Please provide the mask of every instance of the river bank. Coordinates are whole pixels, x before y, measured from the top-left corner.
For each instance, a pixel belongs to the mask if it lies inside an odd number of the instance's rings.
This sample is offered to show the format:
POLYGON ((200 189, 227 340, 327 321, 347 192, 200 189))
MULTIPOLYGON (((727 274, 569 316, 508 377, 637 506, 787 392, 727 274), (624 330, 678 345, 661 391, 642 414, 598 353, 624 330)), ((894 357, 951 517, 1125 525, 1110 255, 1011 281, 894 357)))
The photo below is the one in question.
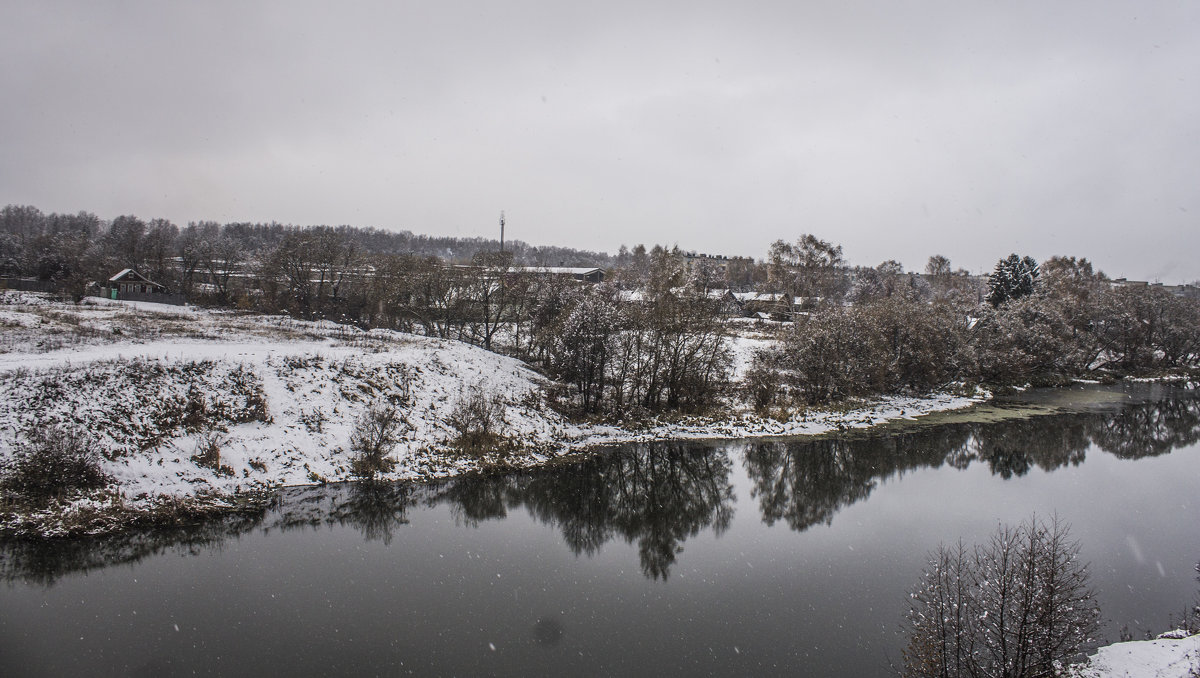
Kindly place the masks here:
POLYGON ((532 467, 609 444, 652 440, 812 435, 864 427, 966 407, 983 400, 986 394, 932 394, 926 397, 885 398, 838 408, 760 416, 732 401, 717 415, 611 423, 574 422, 555 409, 552 394, 557 386, 520 361, 455 341, 322 322, 96 299, 80 305, 58 302, 41 295, 9 292, 0 301, 1 348, 0 363, 0 462, 10 467, 38 436, 69 434, 87 443, 108 482, 90 491, 59 493, 35 504, 7 497, 0 505, 0 536, 47 537, 105 533, 135 524, 189 520, 255 505, 258 497, 276 487, 353 480, 351 437, 367 410, 382 403, 395 406, 401 416, 391 457, 396 463, 382 480, 425 480, 487 470, 532 467), (473 397, 486 403, 496 416, 493 445, 463 447, 462 403, 473 397))

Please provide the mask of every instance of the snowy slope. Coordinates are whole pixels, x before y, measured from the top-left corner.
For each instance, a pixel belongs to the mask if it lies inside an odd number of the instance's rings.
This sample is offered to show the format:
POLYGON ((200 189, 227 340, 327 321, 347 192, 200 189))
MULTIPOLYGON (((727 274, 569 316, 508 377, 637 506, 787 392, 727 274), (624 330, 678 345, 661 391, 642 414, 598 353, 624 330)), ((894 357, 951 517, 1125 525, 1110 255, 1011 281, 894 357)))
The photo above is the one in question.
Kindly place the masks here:
POLYGON ((178 491, 181 482, 197 489, 233 490, 249 481, 288 485, 349 478, 347 445, 353 424, 373 401, 390 396, 404 377, 411 374, 412 392, 404 414, 411 426, 393 454, 399 462, 394 478, 442 475, 475 467, 478 461, 446 454, 454 431, 445 420, 465 385, 479 384, 504 402, 505 433, 532 448, 565 443, 583 434, 552 411, 540 406, 542 379, 521 362, 458 342, 374 332, 387 345, 368 352, 332 341, 233 343, 168 340, 30 355, 11 354, 0 357, 0 455, 12 449, 18 433, 32 426, 82 425, 99 441, 108 471, 118 478, 128 494, 178 491), (221 433, 221 463, 232 467, 233 477, 222 477, 191 462, 202 432, 186 432, 163 421, 174 411, 159 404, 186 400, 189 388, 199 392, 209 408, 238 398, 227 375, 241 372, 256 380, 265 398, 268 421, 226 422, 221 433))
POLYGON ((1103 647, 1084 665, 1071 668, 1068 674, 1072 678, 1189 678, 1200 674, 1200 635, 1179 638, 1180 631, 1161 635, 1157 640, 1124 642, 1103 647))

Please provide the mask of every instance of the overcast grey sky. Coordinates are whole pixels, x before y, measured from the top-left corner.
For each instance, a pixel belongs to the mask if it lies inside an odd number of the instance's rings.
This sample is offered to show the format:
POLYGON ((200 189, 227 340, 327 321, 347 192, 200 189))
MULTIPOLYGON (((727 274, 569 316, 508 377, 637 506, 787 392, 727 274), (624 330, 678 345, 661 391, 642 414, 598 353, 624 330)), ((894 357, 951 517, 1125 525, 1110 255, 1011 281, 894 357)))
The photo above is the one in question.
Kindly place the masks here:
POLYGON ((764 256, 771 241, 807 232, 843 245, 851 263, 873 265, 892 257, 917 270, 936 252, 973 271, 987 270, 1006 253, 1087 256, 1113 276, 1179 282, 1200 279, 1200 1, 1182 1, 716 2, 431 1, 427 2, 69 2, 8 0, 0 5, 0 204, 31 204, 48 211, 202 220, 360 225, 438 234, 496 237, 498 212, 508 212, 508 238, 615 252, 620 244, 661 243, 704 252, 764 256))

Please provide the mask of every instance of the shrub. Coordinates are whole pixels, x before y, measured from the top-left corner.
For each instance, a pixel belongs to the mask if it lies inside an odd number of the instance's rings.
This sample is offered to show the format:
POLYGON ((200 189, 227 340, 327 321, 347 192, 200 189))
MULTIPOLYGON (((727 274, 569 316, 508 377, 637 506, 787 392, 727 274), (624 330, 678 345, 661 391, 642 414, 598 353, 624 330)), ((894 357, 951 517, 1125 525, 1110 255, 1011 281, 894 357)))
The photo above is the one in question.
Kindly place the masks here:
POLYGON ((236 423, 248 423, 256 421, 267 423, 272 421, 267 408, 267 401, 261 378, 249 367, 243 364, 230 372, 227 379, 231 393, 235 396, 242 396, 245 400, 241 407, 233 407, 229 418, 236 423))
POLYGON ((1055 519, 1048 525, 1034 518, 1017 527, 1001 526, 988 542, 969 551, 962 543, 950 548, 942 546, 932 555, 921 582, 911 593, 910 609, 905 620, 910 641, 904 652, 904 675, 917 677, 1000 676, 1008 678, 1029 678, 1056 675, 1056 666, 1087 650, 1099 628, 1100 612, 1090 589, 1088 567, 1079 561, 1079 543, 1068 539, 1069 527, 1055 519))
POLYGON ((221 465, 220 448, 228 441, 219 430, 211 430, 200 434, 197 444, 197 453, 190 458, 193 462, 202 467, 211 469, 221 475, 233 475, 233 468, 227 465, 221 465))
POLYGON ((182 404, 182 415, 179 420, 186 432, 199 432, 207 425, 210 415, 208 404, 203 394, 196 384, 190 384, 182 404))
POLYGON ((772 402, 785 398, 797 404, 820 404, 851 398, 905 392, 925 392, 968 377, 974 370, 968 343, 968 318, 948 303, 928 303, 892 296, 849 308, 829 308, 813 316, 798 319, 792 330, 786 332, 778 350, 757 352, 744 382, 752 403, 759 411, 772 402))
POLYGON ((23 441, 18 444, 13 457, 0 477, 0 488, 34 501, 40 501, 72 492, 97 489, 111 483, 111 478, 103 472, 94 442, 83 433, 62 427, 33 428, 26 433, 23 441))
POLYGON ((350 445, 352 456, 351 471, 354 476, 367 480, 376 480, 380 474, 390 472, 397 462, 388 456, 399 440, 399 434, 404 421, 396 405, 386 400, 381 400, 370 406, 356 422, 351 436, 350 445))
POLYGON ((481 447, 493 441, 496 436, 496 430, 503 422, 503 402, 499 394, 490 393, 481 382, 473 385, 457 400, 448 418, 448 423, 458 432, 457 444, 466 448, 481 447))
POLYGON ((782 377, 779 370, 774 366, 779 364, 781 358, 773 352, 759 350, 752 359, 752 365, 745 375, 743 381, 745 393, 756 412, 763 415, 779 399, 782 389, 782 377))

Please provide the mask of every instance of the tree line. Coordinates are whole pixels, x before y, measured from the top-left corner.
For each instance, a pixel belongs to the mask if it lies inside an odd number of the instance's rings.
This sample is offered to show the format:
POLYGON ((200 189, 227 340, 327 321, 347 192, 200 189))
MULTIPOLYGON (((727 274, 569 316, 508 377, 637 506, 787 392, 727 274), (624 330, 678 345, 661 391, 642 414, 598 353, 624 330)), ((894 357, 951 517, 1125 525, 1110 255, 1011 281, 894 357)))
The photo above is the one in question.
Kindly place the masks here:
POLYGON ((1040 265, 1031 258, 1014 255, 1001 259, 986 283, 943 272, 920 277, 900 272, 887 262, 869 276, 861 276, 849 285, 851 303, 828 304, 821 311, 800 316, 775 348, 757 353, 745 384, 751 401, 761 410, 888 393, 920 393, 952 383, 1006 385, 1052 385, 1087 376, 1111 377, 1192 370, 1200 366, 1200 300, 1178 296, 1158 286, 1115 285, 1085 259, 1055 256, 1040 265))
MULTIPOLYGON (((136 268, 150 278, 199 301, 220 300, 223 295, 249 293, 253 278, 282 249, 295 256, 298 249, 316 265, 334 267, 341 263, 360 268, 375 257, 406 256, 435 259, 453 263, 469 263, 476 254, 499 250, 499 241, 486 238, 460 238, 414 234, 410 232, 346 226, 301 226, 267 223, 197 221, 181 227, 165 219, 145 219, 126 214, 107 221, 87 211, 74 214, 45 214, 33 206, 9 205, 0 210, 0 277, 28 277, 61 282, 65 287, 105 279, 122 268, 136 268), (332 246, 333 251, 323 255, 316 250, 332 246)), ((516 264, 534 266, 609 266, 613 260, 609 254, 552 246, 533 246, 519 240, 505 242, 505 251, 512 254, 516 264)))
POLYGON ((946 256, 934 255, 923 273, 908 272, 895 260, 872 267, 848 265, 840 247, 811 235, 771 244, 766 259, 688 257, 676 247, 624 247, 614 256, 564 248, 546 248, 477 239, 438 238, 352 227, 196 222, 180 228, 166 220, 119 216, 108 223, 91 214, 58 215, 12 204, 0 211, 0 276, 39 278, 77 296, 122 268, 134 268, 197 303, 351 323, 464 341, 526 359, 566 386, 550 394, 556 404, 581 414, 611 417, 667 410, 700 411, 733 397, 744 397, 762 412, 878 394, 920 393, 957 384, 1052 384, 1079 377, 1154 373, 1200 368, 1200 302, 1151 286, 1116 286, 1085 259, 1053 257, 1043 263, 1014 254, 1000 260, 987 280, 953 268, 946 256), (758 312, 786 322, 763 326, 778 336, 774 347, 755 354, 738 393, 733 393, 732 317, 758 312), (606 283, 595 285, 524 268, 548 264, 606 267, 606 283), (757 301, 742 304, 733 291, 761 292, 757 301))

